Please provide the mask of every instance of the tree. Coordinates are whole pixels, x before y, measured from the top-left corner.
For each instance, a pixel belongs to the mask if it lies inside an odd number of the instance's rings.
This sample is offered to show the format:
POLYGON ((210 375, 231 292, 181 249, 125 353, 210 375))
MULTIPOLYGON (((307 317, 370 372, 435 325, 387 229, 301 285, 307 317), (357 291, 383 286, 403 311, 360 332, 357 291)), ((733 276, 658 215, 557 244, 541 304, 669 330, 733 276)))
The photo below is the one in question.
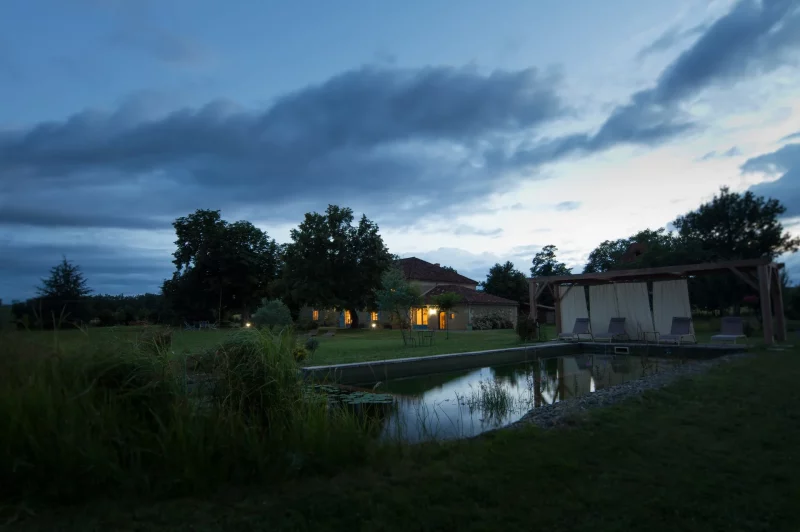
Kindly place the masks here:
POLYGON ((441 266, 441 269, 447 271, 454 273, 458 273, 456 269, 452 267, 448 266, 441 266))
POLYGON ((490 268, 488 276, 481 286, 486 293, 514 301, 516 301, 525 306, 529 305, 529 283, 525 275, 514 267, 513 263, 509 261, 504 264, 497 263, 490 268))
POLYGON ((42 284, 37 289, 38 297, 25 303, 33 313, 38 316, 41 326, 56 326, 63 320, 67 322, 80 322, 86 320, 86 310, 85 299, 91 292, 86 279, 79 267, 63 257, 61 262, 50 269, 50 275, 42 280, 42 284))
POLYGON ((567 267, 564 263, 557 261, 556 257, 557 247, 553 245, 546 245, 534 256, 532 263, 531 272, 532 277, 537 277, 563 275, 567 275, 571 274, 571 269, 567 267))
POLYGON ((298 228, 291 231, 291 242, 285 247, 283 284, 288 295, 297 305, 309 305, 350 311, 353 329, 358 327, 358 310, 375 306, 374 293, 381 285, 381 276, 393 260, 378 231, 378 226, 363 215, 355 227, 352 209, 329 205, 324 214, 308 212, 298 228))
POLYGON ((417 287, 407 282, 399 265, 395 264, 386 270, 381 277, 381 285, 375 292, 374 297, 379 309, 384 312, 388 312, 399 321, 401 328, 409 328, 409 311, 412 307, 417 306, 421 303, 421 294, 417 287))
POLYGON ((449 340, 449 323, 450 315, 462 300, 461 295, 453 292, 445 292, 432 298, 432 303, 437 307, 439 311, 445 313, 446 337, 449 340))
POLYGON ((786 212, 786 208, 776 199, 767 199, 756 195, 749 191, 742 194, 731 192, 728 187, 722 187, 710 202, 703 204, 697 209, 679 217, 673 223, 680 236, 688 242, 697 243, 701 249, 707 253, 710 260, 730 260, 769 257, 773 259, 784 253, 797 251, 800 247, 800 239, 791 237, 789 233, 785 232, 779 218, 786 212))
POLYGON ((71 301, 79 300, 89 295, 92 291, 88 287, 86 279, 78 266, 73 264, 63 256, 62 262, 50 269, 50 274, 48 278, 42 280, 42 285, 37 288, 38 295, 43 298, 52 300, 71 301))
POLYGON ((215 315, 219 322, 226 310, 242 313, 246 317, 262 298, 270 295, 270 286, 278 274, 280 267, 279 246, 265 232, 246 221, 228 222, 222 219, 218 210, 198 210, 189 216, 176 219, 173 224, 176 234, 176 250, 173 254, 176 269, 171 280, 165 281, 162 291, 175 310, 195 318, 208 319, 215 315))
POLYGON ((276 326, 281 327, 292 325, 292 318, 288 307, 281 301, 277 299, 271 300, 264 299, 261 305, 252 316, 252 320, 255 325, 260 328, 267 327, 271 330, 276 326))
POLYGON ((590 253, 583 273, 596 273, 619 269, 632 269, 648 267, 666 266, 700 261, 701 256, 684 241, 668 232, 663 227, 656 230, 646 229, 626 238, 603 242, 590 253), (624 256, 630 247, 635 244, 642 246, 642 255, 624 256))

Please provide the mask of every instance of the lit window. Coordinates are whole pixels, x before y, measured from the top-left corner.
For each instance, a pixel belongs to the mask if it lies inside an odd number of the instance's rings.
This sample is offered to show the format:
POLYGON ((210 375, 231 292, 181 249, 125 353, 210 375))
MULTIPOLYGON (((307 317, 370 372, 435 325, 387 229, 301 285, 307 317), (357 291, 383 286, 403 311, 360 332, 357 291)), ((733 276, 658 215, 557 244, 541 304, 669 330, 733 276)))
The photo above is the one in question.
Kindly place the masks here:
POLYGON ((314 321, 318 321, 319 319, 319 311, 317 310, 312 310, 312 320, 314 321))
POLYGON ((378 312, 373 312, 375 311, 371 312, 371 319, 372 321, 376 321, 379 319, 378 316, 378 312))
POLYGON ((450 319, 455 319, 455 314, 453 313, 450 314, 450 319))
POLYGON ((352 321, 350 311, 344 311, 344 315, 345 325, 350 325, 352 321))

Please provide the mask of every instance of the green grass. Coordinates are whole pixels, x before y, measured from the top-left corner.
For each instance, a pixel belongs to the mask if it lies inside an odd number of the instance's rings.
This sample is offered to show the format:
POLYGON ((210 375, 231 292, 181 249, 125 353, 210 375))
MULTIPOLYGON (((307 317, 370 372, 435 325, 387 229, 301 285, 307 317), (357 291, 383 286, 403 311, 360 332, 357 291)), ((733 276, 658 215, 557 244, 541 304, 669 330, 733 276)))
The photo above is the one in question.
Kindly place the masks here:
POLYGON ((390 459, 374 460, 362 467, 344 468, 339 474, 221 492, 213 496, 157 501, 106 499, 86 506, 48 510, 13 526, 19 531, 156 530, 331 530, 583 530, 595 532, 645 529, 652 532, 725 530, 766 531, 797 530, 800 523, 800 406, 795 392, 800 373, 800 349, 781 352, 765 351, 756 358, 726 364, 701 377, 681 382, 574 420, 573 427, 546 431, 534 427, 493 433, 468 441, 407 447, 390 459))
MULTIPOLYGON (((481 331, 451 331, 449 340, 443 334, 437 333, 433 346, 412 347, 403 345, 400 330, 338 330, 333 338, 318 337, 319 347, 312 357, 306 361, 306 365, 320 365, 410 357, 505 348, 518 346, 519 342, 513 330, 481 331)), ((51 331, 26 331, 14 333, 43 345, 51 346, 56 344, 65 351, 78 351, 98 342, 127 340, 132 342, 142 334, 143 328, 139 327, 88 328, 85 332, 77 329, 59 331, 55 334, 51 331)), ((177 354, 186 353, 194 354, 218 345, 236 330, 189 331, 174 330, 171 349, 177 354)))

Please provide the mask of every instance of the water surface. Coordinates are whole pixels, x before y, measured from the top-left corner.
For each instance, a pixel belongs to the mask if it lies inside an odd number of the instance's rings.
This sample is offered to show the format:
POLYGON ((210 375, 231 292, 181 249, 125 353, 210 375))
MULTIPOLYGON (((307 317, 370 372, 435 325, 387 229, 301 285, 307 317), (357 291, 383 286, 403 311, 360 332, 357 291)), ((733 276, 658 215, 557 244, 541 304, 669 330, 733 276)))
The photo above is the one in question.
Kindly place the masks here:
POLYGON ((661 359, 634 356, 582 354, 539 359, 529 363, 491 367, 392 380, 374 384, 375 391, 393 394, 396 398, 396 407, 388 413, 383 421, 382 436, 413 441, 467 437, 510 424, 518 420, 531 409, 586 394, 664 370, 679 362, 672 359, 661 359))

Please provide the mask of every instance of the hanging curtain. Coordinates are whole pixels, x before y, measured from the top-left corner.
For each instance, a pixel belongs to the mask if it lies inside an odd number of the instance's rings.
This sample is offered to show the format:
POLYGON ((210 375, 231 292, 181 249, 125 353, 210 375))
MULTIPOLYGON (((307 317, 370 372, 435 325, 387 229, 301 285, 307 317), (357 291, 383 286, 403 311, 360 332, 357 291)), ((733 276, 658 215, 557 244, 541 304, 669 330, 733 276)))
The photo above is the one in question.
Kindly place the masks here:
POLYGON ((604 285, 593 285, 589 287, 589 306, 591 310, 591 325, 593 333, 605 333, 608 331, 610 319, 618 316, 615 288, 613 284, 606 284, 604 285))
MULTIPOLYGON (((686 317, 691 318, 691 309, 689 297, 687 279, 680 279, 680 280, 653 282, 653 313, 655 329, 661 334, 669 334, 671 329, 672 317, 686 317)), ((693 322, 690 330, 694 333, 693 322)))
POLYGON ((572 332, 576 318, 589 318, 587 307, 584 287, 580 286, 568 287, 570 286, 558 286, 558 293, 561 298, 560 305, 562 332, 572 332))
POLYGON ((647 288, 647 283, 620 283, 615 285, 617 303, 618 317, 625 317, 625 329, 630 338, 634 340, 640 340, 644 339, 644 332, 654 332, 653 318, 650 305, 647 288))

